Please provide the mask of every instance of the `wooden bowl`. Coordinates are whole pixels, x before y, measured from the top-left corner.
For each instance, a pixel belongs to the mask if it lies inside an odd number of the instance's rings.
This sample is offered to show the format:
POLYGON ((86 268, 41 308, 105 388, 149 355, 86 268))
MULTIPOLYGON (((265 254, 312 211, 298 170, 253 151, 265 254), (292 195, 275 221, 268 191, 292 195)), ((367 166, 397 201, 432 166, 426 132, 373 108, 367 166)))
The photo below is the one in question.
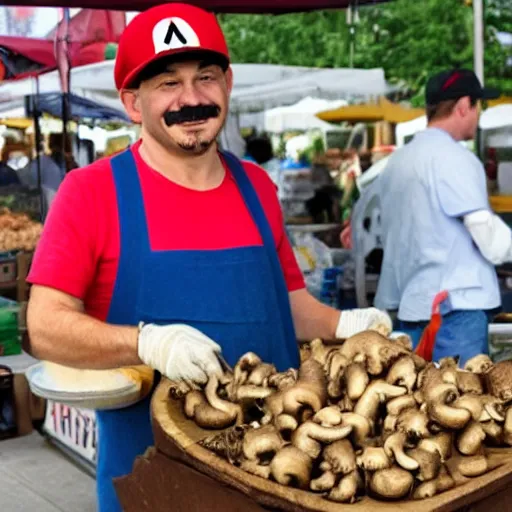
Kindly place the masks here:
POLYGON ((406 500, 389 502, 379 501, 366 496, 359 502, 349 505, 331 502, 314 493, 286 487, 271 481, 246 473, 198 444, 202 440, 218 432, 201 428, 183 415, 181 402, 169 399, 170 381, 162 379, 152 399, 152 415, 157 449, 179 459, 200 472, 247 495, 262 506, 287 511, 339 512, 346 509, 356 512, 394 511, 411 512, 452 511, 487 498, 508 486, 512 481, 512 449, 503 448, 486 450, 493 470, 480 477, 468 479, 456 474, 452 474, 457 484, 456 488, 425 500, 406 500))

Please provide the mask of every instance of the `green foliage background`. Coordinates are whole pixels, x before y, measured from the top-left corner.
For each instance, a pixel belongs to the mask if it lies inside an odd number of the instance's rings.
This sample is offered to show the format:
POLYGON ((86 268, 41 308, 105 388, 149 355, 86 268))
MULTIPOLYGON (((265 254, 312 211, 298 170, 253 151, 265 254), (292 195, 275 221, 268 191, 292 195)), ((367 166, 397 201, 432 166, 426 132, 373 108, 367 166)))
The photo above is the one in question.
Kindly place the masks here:
MULTIPOLYGON (((361 7, 358 12, 359 20, 352 35, 345 11, 335 10, 277 16, 259 15, 219 15, 220 20, 226 35, 234 63, 265 63, 325 67, 350 67, 350 44, 353 36, 355 47, 353 66, 363 68, 383 67, 389 82, 406 84, 412 92, 414 105, 423 105, 423 88, 428 75, 446 68, 458 66, 473 67, 473 10, 464 0, 397 0, 387 3, 361 7)), ((485 75, 487 84, 500 87, 503 92, 512 94, 512 49, 502 47, 496 39, 496 32, 512 32, 512 0, 485 0, 485 75)))

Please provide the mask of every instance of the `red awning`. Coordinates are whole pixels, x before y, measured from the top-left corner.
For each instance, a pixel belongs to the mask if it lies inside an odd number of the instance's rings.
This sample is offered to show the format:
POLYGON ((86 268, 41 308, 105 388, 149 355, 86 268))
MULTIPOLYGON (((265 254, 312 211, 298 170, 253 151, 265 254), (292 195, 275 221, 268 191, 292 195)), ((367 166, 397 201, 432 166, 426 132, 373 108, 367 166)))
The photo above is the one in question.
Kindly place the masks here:
MULTIPOLYGON (((195 4, 203 8, 217 12, 248 13, 279 13, 315 10, 333 8, 344 8, 351 4, 350 0, 187 0, 187 3, 195 4)), ((36 6, 82 8, 133 11, 140 11, 162 3, 162 0, 23 0, 24 6, 36 6)), ((386 0, 359 0, 357 4, 373 4, 380 3, 386 0)), ((4 0, 1 5, 18 5, 21 0, 4 0)))

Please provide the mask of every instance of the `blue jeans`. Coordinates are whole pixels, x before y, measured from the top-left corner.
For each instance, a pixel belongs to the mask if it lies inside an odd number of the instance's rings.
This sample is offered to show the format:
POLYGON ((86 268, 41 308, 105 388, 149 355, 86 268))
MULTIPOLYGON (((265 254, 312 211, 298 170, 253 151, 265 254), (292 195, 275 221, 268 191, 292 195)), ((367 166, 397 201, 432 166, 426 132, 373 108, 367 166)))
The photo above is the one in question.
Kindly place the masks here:
MULTIPOLYGON (((488 354, 488 334, 489 314, 481 310, 457 310, 444 315, 440 329, 437 334, 432 360, 436 361, 444 357, 460 355, 459 366, 463 366, 467 360, 480 353, 488 354)), ((424 329, 428 325, 428 321, 412 322, 397 320, 396 329, 409 335, 412 339, 414 348, 418 345, 424 329)))

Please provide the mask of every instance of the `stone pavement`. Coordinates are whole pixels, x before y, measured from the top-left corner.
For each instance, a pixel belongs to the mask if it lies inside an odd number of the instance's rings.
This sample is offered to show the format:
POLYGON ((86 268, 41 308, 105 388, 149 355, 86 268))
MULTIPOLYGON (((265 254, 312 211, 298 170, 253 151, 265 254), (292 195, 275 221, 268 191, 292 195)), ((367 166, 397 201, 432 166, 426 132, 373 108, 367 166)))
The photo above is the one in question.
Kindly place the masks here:
POLYGON ((79 468, 52 446, 38 433, 34 432, 30 435, 9 440, 0 441, 0 512, 96 512, 95 495, 95 483, 93 479, 79 468))

